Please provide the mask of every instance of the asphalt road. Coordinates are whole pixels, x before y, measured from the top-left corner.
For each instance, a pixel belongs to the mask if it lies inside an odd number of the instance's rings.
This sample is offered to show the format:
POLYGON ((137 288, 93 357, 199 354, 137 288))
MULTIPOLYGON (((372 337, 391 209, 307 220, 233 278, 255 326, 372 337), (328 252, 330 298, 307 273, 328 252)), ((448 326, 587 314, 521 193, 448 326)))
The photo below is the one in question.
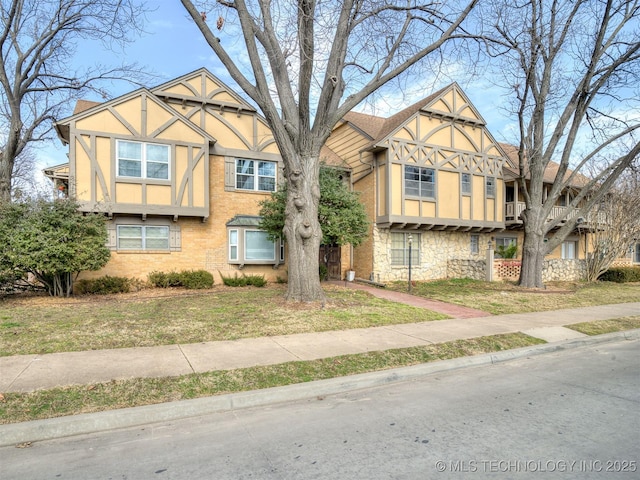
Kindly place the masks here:
POLYGON ((27 448, 0 448, 1 479, 320 479, 579 478, 640 479, 640 341, 622 341, 428 376, 415 381, 300 402, 216 414, 169 423, 36 443, 27 448))

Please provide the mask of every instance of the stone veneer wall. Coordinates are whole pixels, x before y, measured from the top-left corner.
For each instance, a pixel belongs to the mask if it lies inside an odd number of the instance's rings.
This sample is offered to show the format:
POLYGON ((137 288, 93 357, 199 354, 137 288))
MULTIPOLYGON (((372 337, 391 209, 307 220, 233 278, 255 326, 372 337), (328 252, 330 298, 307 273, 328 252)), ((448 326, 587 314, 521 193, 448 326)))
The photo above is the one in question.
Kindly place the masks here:
POLYGON ((468 278, 478 280, 486 280, 486 260, 473 260, 453 259, 448 261, 448 278, 468 278))
POLYGON ((542 276, 543 282, 552 281, 570 281, 583 280, 586 276, 586 260, 570 259, 550 259, 544 261, 542 276))
MULTIPOLYGON (((471 233, 467 232, 447 231, 412 231, 413 235, 420 234, 421 238, 420 251, 420 265, 412 265, 412 280, 426 280, 467 277, 481 279, 485 278, 484 270, 485 266, 486 251, 491 234, 479 234, 479 253, 474 255, 470 250, 470 243, 471 233)), ((356 272, 356 276, 382 282, 408 279, 408 266, 391 266, 391 247, 390 230, 374 226, 372 231, 374 243, 373 264, 373 272, 356 272)))
MULTIPOLYGON (((411 232, 421 235, 420 254, 420 265, 412 265, 412 280, 432 280, 446 278, 470 278, 480 280, 485 280, 487 247, 492 234, 479 234, 479 254, 470 254, 470 232, 432 231, 411 232)), ((408 266, 391 266, 391 249, 390 230, 373 226, 374 247, 373 264, 374 268, 373 272, 356 272, 356 276, 382 282, 408 280, 408 266)), ((584 260, 546 259, 543 268, 543 281, 572 281, 585 279, 586 274, 586 264, 584 260)), ((494 276, 494 280, 502 280, 499 276, 494 276)))

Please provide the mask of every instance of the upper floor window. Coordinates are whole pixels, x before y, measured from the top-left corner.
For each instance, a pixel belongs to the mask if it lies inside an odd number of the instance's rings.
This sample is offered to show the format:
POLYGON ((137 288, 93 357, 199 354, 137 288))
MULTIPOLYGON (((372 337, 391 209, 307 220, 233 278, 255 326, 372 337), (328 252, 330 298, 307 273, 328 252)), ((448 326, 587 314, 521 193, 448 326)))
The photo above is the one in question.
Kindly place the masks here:
POLYGON ((404 167, 405 189, 405 193, 406 195, 430 198, 435 198, 435 170, 430 168, 416 167, 407 165, 404 167))
POLYGON ((495 177, 486 177, 486 196, 489 197, 495 197, 496 191, 496 181, 495 177))
POLYGON ((464 195, 470 195, 471 193, 471 174, 467 173, 462 173, 461 176, 461 193, 464 195))
POLYGON ((117 250, 169 250, 169 226, 123 225, 117 225, 117 250))
POLYGON ((169 167, 170 149, 167 145, 117 140, 117 166, 118 176, 125 177, 156 179, 169 180, 169 167))
POLYGON ((400 266, 409 264, 409 245, 411 245, 411 262, 413 266, 418 266, 420 262, 420 234, 411 234, 396 232, 391 232, 391 264, 394 265, 400 266))
POLYGON ((264 191, 271 192, 276 190, 276 162, 254 160, 242 159, 236 159, 236 188, 245 190, 264 191))

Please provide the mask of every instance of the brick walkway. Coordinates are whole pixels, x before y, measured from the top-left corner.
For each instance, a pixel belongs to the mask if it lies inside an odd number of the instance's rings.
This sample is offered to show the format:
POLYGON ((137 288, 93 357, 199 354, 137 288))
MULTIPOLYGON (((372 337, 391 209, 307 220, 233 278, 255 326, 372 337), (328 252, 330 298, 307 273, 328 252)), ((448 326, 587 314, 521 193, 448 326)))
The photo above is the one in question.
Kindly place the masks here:
POLYGON ((333 281, 331 283, 349 288, 366 291, 377 297, 395 302, 428 309, 434 311, 448 315, 453 318, 474 318, 491 316, 490 313, 475 309, 462 306, 416 296, 405 293, 389 290, 355 282, 333 281))

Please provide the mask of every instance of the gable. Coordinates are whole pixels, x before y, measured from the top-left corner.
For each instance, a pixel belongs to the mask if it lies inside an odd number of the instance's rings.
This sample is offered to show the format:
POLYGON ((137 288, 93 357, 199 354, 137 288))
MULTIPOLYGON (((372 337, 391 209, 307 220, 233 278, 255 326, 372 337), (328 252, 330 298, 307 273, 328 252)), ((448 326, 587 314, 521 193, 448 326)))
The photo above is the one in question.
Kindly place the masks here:
POLYGON ((188 101, 199 103, 201 105, 210 105, 230 111, 247 111, 256 112, 254 108, 220 80, 214 76, 207 70, 203 68, 182 76, 152 89, 153 94, 165 100, 173 100, 184 101, 184 107, 188 101))
POLYGON ((482 117, 458 85, 454 83, 438 95, 421 109, 435 116, 441 116, 451 118, 484 126, 486 123, 482 117))

